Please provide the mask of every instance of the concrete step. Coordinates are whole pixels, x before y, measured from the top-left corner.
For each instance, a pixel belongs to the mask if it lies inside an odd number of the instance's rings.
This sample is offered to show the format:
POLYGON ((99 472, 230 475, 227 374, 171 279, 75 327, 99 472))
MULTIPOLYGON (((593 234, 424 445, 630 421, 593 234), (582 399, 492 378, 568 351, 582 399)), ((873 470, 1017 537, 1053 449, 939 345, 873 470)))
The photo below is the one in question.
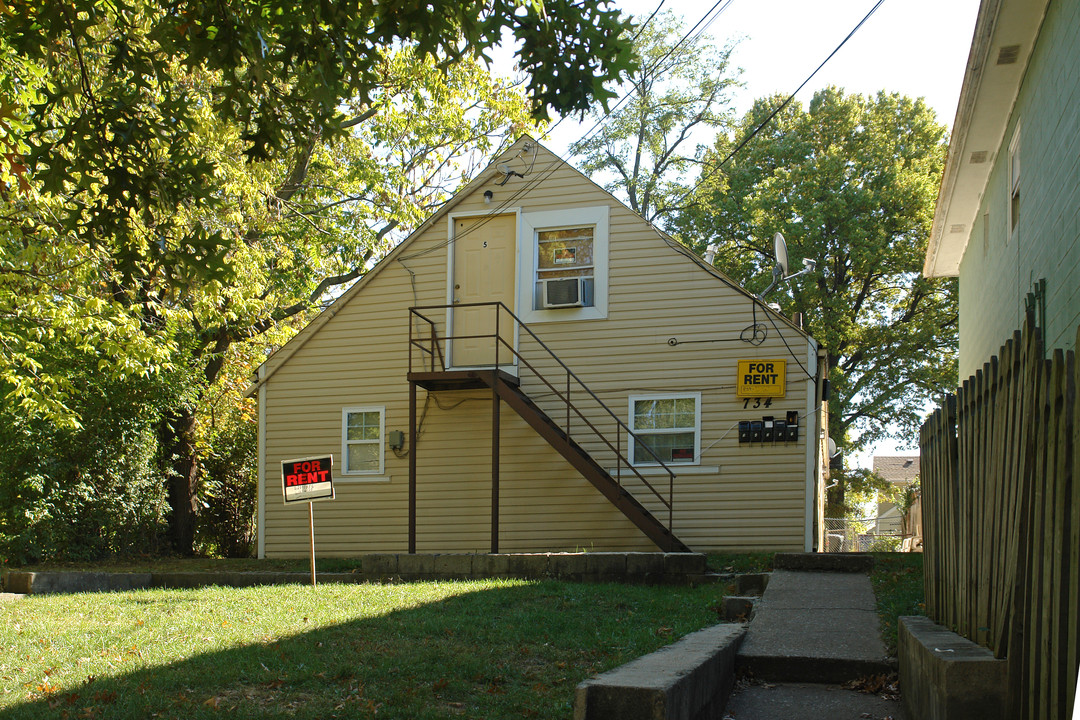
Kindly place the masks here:
POLYGON ((772 682, 811 682, 840 684, 866 676, 892 672, 896 664, 885 657, 885 648, 881 638, 874 595, 868 577, 860 574, 835 572, 803 572, 776 570, 772 574, 764 594, 754 606, 754 613, 745 639, 739 650, 737 664, 741 671, 750 674, 754 679, 772 682))
POLYGON ((723 716, 724 720, 777 720, 789 718, 803 720, 863 720, 870 718, 877 720, 906 720, 899 700, 886 699, 876 695, 858 692, 833 685, 781 683, 774 684, 760 683, 740 683, 729 700, 723 716))
POLYGON ((846 572, 867 573, 872 570, 874 562, 873 555, 865 553, 777 553, 774 558, 774 569, 781 570, 819 572, 846 572))

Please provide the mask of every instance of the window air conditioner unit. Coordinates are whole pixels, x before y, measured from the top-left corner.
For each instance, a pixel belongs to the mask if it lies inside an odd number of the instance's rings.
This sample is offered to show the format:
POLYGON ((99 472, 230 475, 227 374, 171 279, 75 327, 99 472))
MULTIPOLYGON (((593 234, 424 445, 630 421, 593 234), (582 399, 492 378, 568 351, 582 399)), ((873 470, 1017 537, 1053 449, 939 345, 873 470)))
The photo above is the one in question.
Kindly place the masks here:
POLYGON ((584 306, 585 277, 568 277, 542 280, 542 305, 543 309, 555 308, 578 307, 584 306))

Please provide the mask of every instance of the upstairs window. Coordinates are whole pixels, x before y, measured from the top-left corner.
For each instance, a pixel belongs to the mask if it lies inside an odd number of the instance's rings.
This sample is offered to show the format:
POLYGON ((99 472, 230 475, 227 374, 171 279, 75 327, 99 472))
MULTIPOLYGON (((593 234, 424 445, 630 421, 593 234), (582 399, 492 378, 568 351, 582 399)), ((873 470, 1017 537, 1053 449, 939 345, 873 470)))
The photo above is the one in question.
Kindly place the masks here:
POLYGON ((537 249, 534 306, 536 310, 570 307, 593 307, 595 265, 594 258, 594 227, 574 227, 559 229, 540 230, 536 232, 536 245, 537 249))
POLYGON ((685 393, 672 395, 646 395, 630 397, 630 427, 637 437, 631 450, 630 462, 636 466, 658 465, 657 458, 665 464, 698 464, 700 452, 700 393, 685 393))
POLYGON ((1020 128, 1019 123, 1014 130, 1013 136, 1009 148, 1009 196, 1008 209, 1009 223, 1007 237, 1010 241, 1016 236, 1020 212, 1021 194, 1020 128))
POLYGON ((522 320, 526 323, 562 322, 606 319, 608 314, 609 267, 609 206, 599 205, 520 213, 520 236, 518 261, 517 306, 522 320))

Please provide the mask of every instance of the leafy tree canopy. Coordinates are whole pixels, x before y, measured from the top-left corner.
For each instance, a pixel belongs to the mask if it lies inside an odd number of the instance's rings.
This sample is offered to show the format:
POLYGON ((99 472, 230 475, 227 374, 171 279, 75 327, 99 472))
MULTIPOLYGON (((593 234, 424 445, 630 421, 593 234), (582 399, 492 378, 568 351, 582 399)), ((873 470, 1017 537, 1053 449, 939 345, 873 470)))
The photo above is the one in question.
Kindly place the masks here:
POLYGON ((6 116, 22 126, 22 148, 9 137, 9 169, 25 181, 29 177, 44 191, 71 197, 60 216, 65 230, 98 241, 125 236, 124 258, 133 265, 155 252, 136 226, 148 226, 176 257, 193 268, 222 271, 226 245, 214 231, 193 225, 180 230, 170 225, 178 205, 197 206, 213 200, 213 165, 201 154, 196 131, 205 107, 237 124, 248 159, 268 159, 318 134, 332 137, 343 132, 353 119, 341 111, 343 100, 369 106, 383 84, 383 50, 406 45, 422 60, 431 58, 443 72, 465 58, 481 57, 509 31, 517 41, 520 67, 527 75, 533 115, 546 118, 548 108, 579 112, 612 94, 602 86, 632 68, 630 50, 618 39, 628 25, 601 0, 443 0, 435 3, 353 2, 287 4, 239 0, 211 3, 156 3, 145 0, 79 0, 69 3, 15 1, 7 6, 0 22, 4 45, 6 116), (213 85, 209 94, 190 79, 202 76, 213 85))
MULTIPOLYGON (((141 0, 42 2, 15 0, 0 12, 0 184, 6 209, 0 225, 0 337, 4 343, 0 379, 27 410, 62 414, 66 380, 41 365, 41 346, 62 336, 100 355, 103 372, 145 373, 168 362, 185 317, 172 315, 178 307, 193 315, 214 307, 231 320, 259 316, 250 329, 260 331, 311 304, 311 293, 357 277, 376 241, 430 209, 451 180, 446 168, 465 146, 490 151, 494 116, 500 131, 526 128, 519 93, 502 90, 475 100, 483 82, 476 62, 508 32, 515 38, 532 114, 542 118, 550 108, 577 112, 610 95, 602 86, 633 67, 629 48, 619 39, 629 26, 602 0, 448 0, 432 3, 366 2, 282 4, 272 2, 158 3, 141 0), (271 284, 242 298, 228 289, 260 263, 271 284), (461 99, 461 128, 453 131, 452 109, 461 99), (435 97, 439 83, 462 95, 435 97), (281 232, 282 218, 293 221, 290 233, 281 232), (309 170, 330 172, 312 183, 309 170)), ((199 318, 203 335, 222 327, 199 318)))
MULTIPOLYGON (((699 133, 728 129, 734 120, 730 111, 731 92, 738 84, 739 70, 729 66, 733 44, 718 50, 708 35, 700 34, 685 37, 685 25, 669 12, 657 14, 638 34, 633 44, 642 64, 627 77, 626 98, 606 117, 598 131, 572 145, 571 152, 582 157, 582 169, 587 173, 614 176, 605 186, 608 191, 626 198, 630 207, 651 222, 669 215, 675 210, 671 201, 684 193, 680 181, 686 182, 686 174, 697 168, 707 147, 695 143, 699 133)), ((599 121, 605 117, 598 109, 592 115, 599 121)))
MULTIPOLYGON (((234 0, 208 4, 156 3, 147 0, 16 2, 0 9, 0 263, 0 415, 34 417, 78 432, 87 374, 101 373, 103 384, 149 383, 155 404, 157 458, 167 479, 173 549, 191 553, 202 457, 219 454, 214 437, 235 437, 235 448, 246 448, 244 438, 230 431, 251 408, 238 397, 254 365, 323 303, 365 273, 401 231, 413 227, 476 171, 480 163, 552 110, 580 112, 634 65, 622 36, 629 26, 601 0, 303 3, 295 5, 234 0), (486 52, 504 36, 514 37, 525 80, 516 85, 493 77, 481 66, 486 52)), ((108 412, 129 415, 143 399, 117 391, 108 412)))
POLYGON ((723 167, 718 164, 784 100, 777 96, 756 101, 733 136, 720 136, 706 160, 706 173, 694 196, 694 207, 678 216, 677 229, 700 253, 708 242, 720 246, 714 264, 760 293, 771 279, 773 233, 781 232, 788 241, 791 266, 798 270, 803 257, 817 261, 817 271, 775 291, 767 300, 779 303, 785 313, 803 312, 810 332, 828 353, 830 435, 844 448, 857 451, 895 431, 902 438, 914 438, 925 402, 956 384, 956 281, 925 279, 920 274, 946 151, 945 130, 924 102, 886 93, 867 98, 831 88, 816 93, 807 109, 797 102, 787 106, 723 167))

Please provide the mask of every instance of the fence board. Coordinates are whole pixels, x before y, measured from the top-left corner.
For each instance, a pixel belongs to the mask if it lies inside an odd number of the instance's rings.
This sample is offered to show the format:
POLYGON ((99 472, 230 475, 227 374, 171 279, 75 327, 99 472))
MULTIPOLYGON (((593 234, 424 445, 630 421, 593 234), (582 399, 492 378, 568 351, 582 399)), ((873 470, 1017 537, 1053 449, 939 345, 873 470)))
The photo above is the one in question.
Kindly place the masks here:
POLYGON ((1014 583, 1015 565, 1015 543, 1018 531, 1019 505, 1015 485, 1008 482, 1008 478, 1015 477, 1018 464, 1020 423, 1019 419, 1022 334, 1017 331, 1002 352, 1003 386, 999 393, 999 421, 996 429, 995 446, 1002 448, 1003 454, 999 468, 998 484, 999 504, 1001 521, 997 537, 1000 541, 995 543, 995 567, 1000 569, 1000 581, 994 588, 995 607, 992 620, 990 641, 996 657, 1004 658, 1008 645, 1007 625, 1010 612, 1010 590, 1014 583))
POLYGON ((1071 567, 1075 565, 1072 555, 1075 549, 1069 547, 1068 542, 1071 535, 1069 510, 1072 502, 1072 456, 1076 449, 1072 444, 1075 398, 1075 354, 1057 350, 1054 357, 1055 417, 1053 476, 1056 495, 1052 507, 1055 515, 1053 551, 1049 559, 1051 564, 1048 591, 1052 602, 1050 634, 1046 643, 1051 680, 1050 689, 1050 711, 1055 716, 1063 717, 1072 705, 1067 705, 1069 688, 1075 680, 1065 663, 1068 647, 1069 604, 1074 601, 1067 594, 1069 583, 1061 581, 1069 577, 1071 567))
MULTIPOLYGON (((1072 407, 1072 430, 1069 445, 1072 454, 1069 501, 1069 542, 1065 545, 1068 556, 1066 567, 1075 569, 1069 575, 1069 581, 1061 586, 1067 590, 1068 598, 1075 603, 1080 596, 1080 573, 1076 569, 1080 564, 1080 489, 1076 486, 1080 478, 1080 397, 1080 364, 1077 357, 1080 353, 1080 328, 1077 328, 1076 350, 1072 356, 1072 364, 1070 368, 1071 384, 1069 391, 1072 407)), ((1074 607, 1069 615, 1066 641, 1069 645, 1066 654, 1065 671, 1070 674, 1066 679, 1067 696, 1064 707, 1073 707, 1076 702, 1077 686, 1073 669, 1080 666, 1080 615, 1074 607)))
POLYGON ((1045 360, 1041 333, 1029 311, 1022 331, 1018 331, 985 366, 962 384, 924 423, 920 435, 927 615, 1009 660, 1009 717, 1023 720, 1064 717, 1074 702, 1080 657, 1080 504, 1080 412, 1078 355, 1080 351, 1080 327, 1075 347, 1045 360))

